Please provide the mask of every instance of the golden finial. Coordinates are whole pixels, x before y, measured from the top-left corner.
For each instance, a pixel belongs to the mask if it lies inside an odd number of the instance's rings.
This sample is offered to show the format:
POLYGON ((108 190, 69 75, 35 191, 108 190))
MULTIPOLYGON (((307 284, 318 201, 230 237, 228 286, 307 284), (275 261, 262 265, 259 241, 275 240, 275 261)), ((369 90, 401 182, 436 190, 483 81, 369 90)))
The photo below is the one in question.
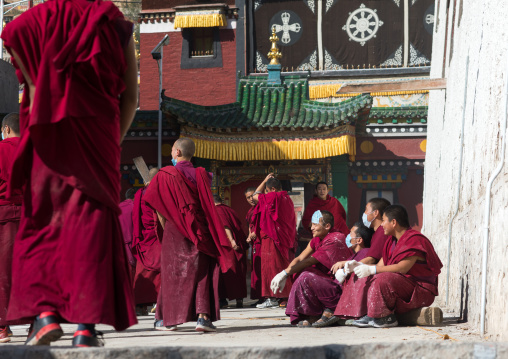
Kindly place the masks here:
POLYGON ((276 34, 275 30, 275 26, 273 26, 272 29, 272 35, 269 39, 272 44, 271 47, 269 54, 268 52, 268 57, 271 61, 270 60, 270 65, 279 65, 280 63, 279 59, 283 56, 282 55, 278 48, 276 44, 279 40, 279 39, 276 34))

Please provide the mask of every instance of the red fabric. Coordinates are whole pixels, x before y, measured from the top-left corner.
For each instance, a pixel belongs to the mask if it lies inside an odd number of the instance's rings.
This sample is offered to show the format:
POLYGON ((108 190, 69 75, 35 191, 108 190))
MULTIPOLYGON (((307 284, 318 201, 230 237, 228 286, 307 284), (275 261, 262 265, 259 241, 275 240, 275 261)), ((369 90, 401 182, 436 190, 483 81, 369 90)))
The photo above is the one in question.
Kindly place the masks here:
POLYGON ((248 247, 246 240, 246 236, 242 228, 241 222, 233 209, 223 203, 216 206, 217 213, 223 225, 232 231, 234 240, 240 248, 239 250, 235 250, 231 253, 232 259, 235 263, 235 271, 229 270, 228 272, 220 274, 219 294, 220 298, 237 299, 241 299, 247 296, 246 276, 247 264, 247 258, 246 251, 248 247))
POLYGON ((119 206, 122 213, 119 216, 119 220, 122 231, 125 246, 125 250, 129 264, 133 267, 137 266, 136 265, 136 260, 133 256, 131 251, 132 247, 133 228, 132 213, 134 201, 130 199, 128 199, 121 202, 119 206))
POLYGON ((122 330, 136 323, 130 274, 125 258, 122 236, 118 219, 120 196, 120 118, 119 97, 126 87, 122 79, 126 69, 122 43, 116 29, 117 24, 124 21, 121 13, 111 2, 78 0, 50 0, 24 13, 8 24, 2 34, 6 48, 17 53, 36 89, 32 111, 29 115, 30 101, 26 82, 16 63, 18 78, 26 84, 20 111, 20 143, 12 169, 9 187, 11 193, 26 186, 23 202, 24 209, 13 255, 13 282, 8 320, 22 319, 28 321, 43 311, 57 311, 63 319, 71 322, 108 324, 122 330))
POLYGON ((319 210, 324 210, 328 211, 333 215, 334 219, 334 229, 346 235, 350 233, 346 223, 346 213, 341 203, 335 198, 327 194, 327 199, 323 200, 316 196, 315 196, 310 200, 305 209, 302 219, 302 224, 303 228, 307 230, 310 228, 312 215, 319 210))
POLYGON ((208 173, 202 168, 196 168, 197 187, 173 166, 168 166, 161 169, 151 182, 145 194, 145 201, 158 212, 167 219, 171 218, 179 232, 196 246, 199 251, 218 260, 223 272, 235 267, 229 254, 233 251, 216 211, 209 183, 208 173))
POLYGON ((404 276, 415 279, 422 286, 434 293, 434 295, 438 295, 437 283, 437 277, 440 273, 443 266, 430 241, 424 235, 417 231, 410 228, 404 233, 398 241, 392 236, 386 243, 383 252, 383 261, 385 265, 390 265, 395 264, 408 257, 413 256, 418 256, 425 259, 425 264, 417 261, 409 271, 404 276))
POLYGON ((7 186, 9 179, 11 175, 11 169, 12 165, 19 142, 19 137, 12 137, 4 139, 0 143, 0 206, 7 205, 20 205, 22 201, 22 193, 20 190, 16 190, 11 197, 7 199, 7 186))
POLYGON ((145 269, 141 262, 138 261, 136 267, 136 272, 134 278, 134 296, 136 305, 143 304, 149 304, 156 303, 161 283, 161 274, 157 271, 153 271, 145 269))
POLYGON ((385 244, 390 237, 384 234, 384 230, 382 226, 380 225, 374 233, 371 240, 371 245, 367 257, 371 257, 376 259, 378 261, 382 258, 383 254, 383 249, 385 245, 385 244))
POLYGON ((369 248, 364 248, 359 251, 355 253, 354 253, 346 260, 355 260, 358 262, 367 257, 369 250, 369 248))
POLYGON ((287 258, 281 255, 273 240, 264 234, 261 238, 261 248, 260 252, 261 262, 261 292, 263 297, 280 298, 288 298, 291 291, 293 280, 291 276, 287 278, 283 292, 278 292, 275 295, 270 288, 272 279, 280 272, 288 267, 290 263, 294 258, 294 254, 289 253, 287 258))
POLYGON ((136 192, 132 215, 133 229, 132 252, 135 258, 140 261, 147 270, 160 272, 161 245, 157 233, 157 216, 153 208, 147 205, 143 197, 146 190, 146 186, 145 188, 136 192))
POLYGON ((352 252, 345 243, 345 235, 339 232, 331 232, 322 240, 318 237, 313 238, 310 243, 311 248, 315 251, 311 256, 320 262, 314 267, 316 267, 326 274, 330 271, 332 266, 337 262, 346 260, 347 258, 351 256, 352 252))
MULTIPOLYGON (((257 237, 252 243, 251 241, 252 249, 252 257, 251 280, 251 288, 250 295, 251 299, 262 299, 261 284, 261 259, 260 255, 261 251, 261 245, 260 241, 257 237)), ((256 205, 251 207, 248 212, 246 216, 246 221, 248 225, 250 232, 256 233, 255 224, 255 220, 254 216, 255 210, 256 205)))
POLYGON ((293 254, 296 243, 296 219, 294 209, 294 204, 286 191, 281 191, 277 192, 272 192, 265 194, 259 194, 258 200, 258 204, 255 208, 254 213, 254 220, 257 238, 262 238, 261 232, 267 235, 274 243, 280 254, 287 260, 289 260, 291 251, 293 254))

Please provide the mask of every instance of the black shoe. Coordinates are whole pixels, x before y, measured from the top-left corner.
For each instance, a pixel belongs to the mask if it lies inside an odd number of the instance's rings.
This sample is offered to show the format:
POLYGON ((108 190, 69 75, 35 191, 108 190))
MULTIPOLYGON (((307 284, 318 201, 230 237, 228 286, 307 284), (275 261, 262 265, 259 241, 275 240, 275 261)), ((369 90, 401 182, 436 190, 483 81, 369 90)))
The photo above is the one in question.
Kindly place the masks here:
POLYGON ((216 330, 216 328, 212 323, 210 319, 198 318, 197 323, 195 330, 201 332, 215 332, 216 330))
POLYGON ((221 309, 224 309, 228 307, 228 303, 229 304, 227 299, 220 299, 219 301, 219 305, 221 309))
POLYGON ((58 318, 55 313, 51 312, 45 312, 37 316, 33 324, 32 330, 29 334, 25 343, 25 345, 48 345, 52 342, 57 340, 64 334, 59 324, 58 318))
POLYGON ((374 318, 370 321, 369 325, 376 328, 386 328, 398 326, 398 322, 396 316, 393 314, 390 315, 385 317, 379 318, 374 318))
POLYGON ((99 331, 93 330, 93 332, 87 329, 85 330, 79 330, 74 333, 72 344, 73 347, 100 347, 104 346, 103 333, 99 331))
POLYGON ((361 328, 369 327, 370 325, 369 323, 374 319, 366 315, 354 321, 353 320, 352 326, 358 327, 361 328))

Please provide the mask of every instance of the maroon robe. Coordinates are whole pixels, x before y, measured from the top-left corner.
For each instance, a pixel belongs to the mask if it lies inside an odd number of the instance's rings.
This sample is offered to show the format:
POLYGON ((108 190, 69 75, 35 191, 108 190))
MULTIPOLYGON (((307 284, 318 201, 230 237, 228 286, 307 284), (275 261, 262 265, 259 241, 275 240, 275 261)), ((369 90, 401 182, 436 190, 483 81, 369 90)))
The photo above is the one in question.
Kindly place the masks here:
POLYGON ((334 280, 334 276, 330 274, 331 267, 337 262, 346 260, 351 254, 351 250, 346 246, 344 233, 336 232, 331 232, 323 239, 316 237, 311 240, 310 245, 314 252, 311 256, 319 261, 317 264, 307 268, 295 275, 295 279, 288 301, 286 311, 286 315, 290 316, 290 320, 293 325, 297 324, 301 319, 301 315, 316 316, 321 315, 325 308, 334 310, 340 298, 341 292, 340 285, 334 280))
POLYGON ((288 298, 292 284, 292 279, 288 277, 284 290, 274 295, 270 287, 272 279, 280 272, 288 266, 294 257, 296 241, 296 221, 293 202, 286 191, 280 191, 263 194, 259 194, 258 203, 254 210, 256 234, 261 242, 261 248, 260 252, 261 260, 261 288, 263 297, 267 297, 288 298))
POLYGON ((221 299, 227 299, 231 300, 236 299, 244 299, 247 295, 246 277, 247 263, 247 257, 246 252, 248 248, 248 245, 246 241, 246 236, 242 228, 242 224, 235 211, 227 205, 219 204, 216 209, 222 224, 230 230, 239 249, 231 252, 232 260, 235 264, 235 271, 231 270, 220 274, 219 295, 221 299))
POLYGON ((28 322, 43 311, 55 311, 66 321, 77 323, 104 323, 121 330, 137 323, 135 314, 129 268, 124 252, 124 246, 119 222, 120 184, 120 96, 125 88, 123 77, 127 68, 123 48, 132 34, 132 24, 124 20, 121 13, 112 2, 77 0, 53 0, 32 8, 8 24, 2 34, 7 50, 16 52, 37 90, 30 110, 29 88, 15 60, 18 79, 26 84, 20 111, 20 144, 14 161, 9 191, 25 187, 22 214, 13 252, 11 300, 8 311, 8 319, 28 322))
POLYGON ((352 284, 347 297, 343 295, 335 311, 335 315, 348 318, 357 318, 366 315, 375 318, 385 317, 395 312, 401 314, 417 308, 431 305, 438 294, 437 283, 437 277, 441 270, 442 264, 430 241, 418 231, 407 229, 398 242, 395 237, 390 237, 383 250, 383 265, 390 265, 395 264, 410 256, 418 256, 424 258, 425 262, 416 262, 410 270, 405 274, 385 272, 359 279, 353 274, 344 287, 344 295, 348 286, 352 284))
POLYGON ((132 215, 133 225, 133 231, 132 252, 138 261, 134 278, 134 291, 135 301, 136 305, 154 303, 157 301, 161 281, 160 272, 161 245, 157 231, 157 219, 155 211, 145 202, 144 197, 147 187, 146 187, 136 193, 134 201, 134 207, 132 215))
POLYGON ((383 254, 383 249, 385 245, 385 244, 390 237, 390 236, 384 234, 384 230, 382 226, 380 225, 377 229, 372 236, 370 249, 366 257, 370 257, 374 258, 378 261, 382 258, 383 254))
MULTIPOLYGON (((262 299, 261 286, 261 258, 260 254, 261 250, 261 244, 260 239, 256 237, 251 243, 252 247, 252 257, 251 280, 251 288, 250 295, 251 299, 262 299)), ((256 233, 255 225, 254 220, 254 211, 257 204, 256 206, 252 206, 249 210, 247 214, 246 219, 248 226, 250 232, 256 233)))
POLYGON ((121 213, 119 216, 119 220, 122 231, 125 248, 125 252, 127 256, 127 259, 131 267, 135 268, 136 264, 136 260, 132 254, 131 250, 132 248, 133 226, 132 213, 134 202, 132 199, 126 199, 120 203, 119 208, 120 206, 121 213))
MULTIPOLYGON (((10 174, 10 169, 19 141, 19 137, 12 137, 0 141, 0 328, 7 325, 7 310, 9 302, 11 283, 11 271, 14 241, 19 225, 21 210, 22 194, 19 192, 13 197, 6 199, 7 185, 10 174)), ((18 323, 9 323, 13 325, 18 323)))
POLYGON ((324 210, 328 211, 333 215, 334 219, 334 230, 338 231, 346 235, 350 232, 348 227, 346 223, 346 213, 341 203, 335 198, 328 195, 326 200, 321 200, 318 196, 314 196, 309 202, 306 207, 304 213, 302 217, 302 225, 305 230, 309 230, 311 224, 311 220, 312 216, 316 211, 320 210, 324 210))
POLYGON ((210 187, 211 177, 203 168, 193 168, 191 162, 181 161, 174 167, 170 166, 162 168, 151 182, 145 195, 145 201, 166 219, 162 242, 161 263, 161 288, 157 302, 166 327, 195 320, 200 312, 209 314, 212 321, 220 320, 220 313, 218 292, 219 264, 224 273, 234 266, 229 254, 233 251, 216 211, 210 187))

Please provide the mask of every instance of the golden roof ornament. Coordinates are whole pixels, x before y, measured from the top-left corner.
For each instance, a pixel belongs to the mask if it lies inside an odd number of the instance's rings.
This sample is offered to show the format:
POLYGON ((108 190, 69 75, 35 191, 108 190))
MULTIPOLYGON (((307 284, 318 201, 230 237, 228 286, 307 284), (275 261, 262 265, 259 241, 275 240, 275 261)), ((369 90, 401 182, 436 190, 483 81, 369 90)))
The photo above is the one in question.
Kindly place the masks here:
POLYGON ((282 55, 278 48, 276 44, 279 40, 279 39, 276 34, 275 30, 275 26, 273 26, 272 29, 272 35, 269 39, 272 44, 271 47, 270 51, 268 54, 268 59, 272 60, 268 63, 271 65, 280 65, 279 59, 282 58, 282 55))

